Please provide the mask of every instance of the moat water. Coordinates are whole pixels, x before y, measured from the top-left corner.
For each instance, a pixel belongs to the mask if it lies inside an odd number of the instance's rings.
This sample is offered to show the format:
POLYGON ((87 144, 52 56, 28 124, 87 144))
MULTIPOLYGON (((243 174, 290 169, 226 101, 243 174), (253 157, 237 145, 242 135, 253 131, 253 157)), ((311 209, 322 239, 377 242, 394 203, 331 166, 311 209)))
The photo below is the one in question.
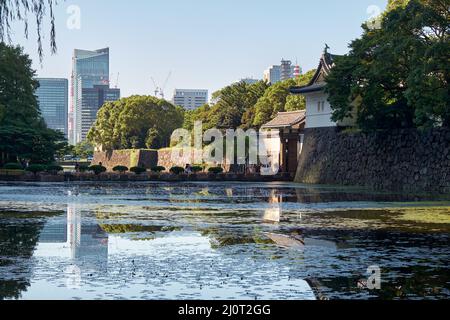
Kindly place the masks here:
POLYGON ((448 299, 450 295, 449 243, 450 233, 450 197, 383 193, 375 193, 360 189, 309 186, 285 183, 218 183, 82 183, 70 184, 0 183, 0 299, 291 299, 448 299), (369 267, 379 267, 380 273, 374 278, 367 272, 369 267), (373 289, 370 285, 379 281, 380 286, 373 289))

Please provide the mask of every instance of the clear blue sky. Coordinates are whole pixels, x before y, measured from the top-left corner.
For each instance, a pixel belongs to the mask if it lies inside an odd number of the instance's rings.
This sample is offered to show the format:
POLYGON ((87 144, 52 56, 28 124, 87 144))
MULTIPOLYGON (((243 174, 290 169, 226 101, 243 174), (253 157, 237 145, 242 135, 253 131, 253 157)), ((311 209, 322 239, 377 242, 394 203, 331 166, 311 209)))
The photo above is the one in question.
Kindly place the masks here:
POLYGON ((150 94, 154 89, 151 77, 162 83, 170 71, 174 72, 166 89, 166 96, 171 96, 174 88, 206 88, 212 92, 243 77, 262 78, 263 71, 270 65, 279 63, 281 58, 297 60, 305 72, 316 67, 325 42, 331 47, 331 51, 338 54, 346 53, 349 42, 361 34, 361 24, 369 18, 368 8, 375 5, 383 11, 388 0, 324 0, 316 1, 294 0, 136 0, 127 1, 95 0, 80 0, 76 1, 61 1, 56 8, 58 53, 52 56, 48 46, 48 26, 45 30, 45 57, 42 65, 38 61, 36 38, 33 25, 30 25, 30 36, 28 41, 23 37, 23 26, 14 25, 13 42, 22 45, 35 61, 34 65, 39 77, 70 77, 71 57, 74 48, 91 50, 106 47, 111 48, 110 73, 120 72, 119 86, 122 90, 122 96, 137 94, 150 94), (81 30, 67 29, 67 8, 71 5, 77 5, 81 11, 81 30))

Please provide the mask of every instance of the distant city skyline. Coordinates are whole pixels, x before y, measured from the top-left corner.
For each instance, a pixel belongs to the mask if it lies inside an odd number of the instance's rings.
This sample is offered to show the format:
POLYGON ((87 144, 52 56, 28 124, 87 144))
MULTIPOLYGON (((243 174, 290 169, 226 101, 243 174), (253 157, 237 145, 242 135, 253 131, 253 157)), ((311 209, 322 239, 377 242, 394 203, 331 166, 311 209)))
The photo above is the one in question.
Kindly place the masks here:
POLYGON ((134 1, 132 6, 124 6, 121 2, 77 0, 58 3, 55 9, 58 53, 50 55, 48 18, 44 28, 44 58, 41 64, 38 57, 34 22, 30 21, 30 35, 28 40, 24 39, 23 25, 17 22, 13 26, 12 43, 22 45, 33 60, 33 66, 40 78, 69 78, 71 73, 71 55, 75 48, 92 49, 106 47, 111 49, 111 67, 110 74, 114 74, 114 83, 119 72, 118 83, 123 97, 138 94, 154 95, 153 77, 158 84, 162 84, 170 71, 172 75, 164 92, 169 97, 175 88, 207 88, 211 93, 242 78, 261 79, 268 66, 278 64, 281 56, 298 63, 304 72, 316 68, 325 42, 329 44, 333 53, 344 54, 348 51, 348 43, 362 34, 361 24, 386 7, 387 0, 323 0, 327 3, 289 0, 272 1, 238 0, 220 1, 199 0, 194 3, 182 1, 134 1), (79 14, 79 26, 71 20, 79 14))
POLYGON ((67 138, 68 134, 68 111, 69 83, 67 78, 38 78, 39 87, 36 91, 36 93, 41 113, 48 127, 54 130, 57 130, 63 133, 67 138))

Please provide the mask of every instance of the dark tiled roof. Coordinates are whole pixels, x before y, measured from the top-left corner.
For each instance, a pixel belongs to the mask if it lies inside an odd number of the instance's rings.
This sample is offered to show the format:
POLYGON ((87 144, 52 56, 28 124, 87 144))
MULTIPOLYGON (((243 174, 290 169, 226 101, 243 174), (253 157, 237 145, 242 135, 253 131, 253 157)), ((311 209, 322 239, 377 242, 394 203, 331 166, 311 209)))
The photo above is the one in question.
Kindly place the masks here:
POLYGON ((325 82, 319 80, 320 75, 323 73, 325 76, 328 75, 331 70, 334 66, 334 62, 338 55, 334 55, 327 52, 324 52, 321 57, 319 65, 316 72, 314 76, 308 85, 300 87, 292 87, 289 91, 293 94, 299 94, 320 91, 325 87, 325 82))
POLYGON ((306 117, 306 113, 303 109, 302 111, 284 112, 280 112, 276 117, 276 118, 271 121, 263 126, 261 127, 264 129, 270 129, 281 128, 292 127, 296 125, 300 124, 305 121, 306 117))
POLYGON ((324 88, 326 84, 323 82, 321 83, 316 83, 312 85, 308 86, 300 87, 295 87, 291 88, 290 92, 294 94, 300 94, 314 92, 320 91, 324 88))

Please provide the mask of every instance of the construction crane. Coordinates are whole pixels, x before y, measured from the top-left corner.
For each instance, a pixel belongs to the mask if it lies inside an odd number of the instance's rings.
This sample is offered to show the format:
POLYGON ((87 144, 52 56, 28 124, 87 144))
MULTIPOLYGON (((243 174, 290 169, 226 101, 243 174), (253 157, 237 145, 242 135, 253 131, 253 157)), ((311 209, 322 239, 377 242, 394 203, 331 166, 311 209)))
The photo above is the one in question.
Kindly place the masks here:
POLYGON ((161 96, 164 100, 164 93, 167 86, 169 80, 172 74, 172 71, 170 71, 164 83, 162 88, 161 89, 161 96))
POLYGON ((159 93, 160 93, 160 89, 153 77, 151 77, 151 79, 155 87, 154 96, 157 97, 158 97, 159 93))
POLYGON ((165 97, 165 93, 164 93, 170 78, 172 74, 170 71, 165 81, 162 86, 159 86, 153 77, 151 77, 151 79, 153 83, 155 88, 154 95, 155 97, 159 97, 162 99, 166 98, 165 97))

